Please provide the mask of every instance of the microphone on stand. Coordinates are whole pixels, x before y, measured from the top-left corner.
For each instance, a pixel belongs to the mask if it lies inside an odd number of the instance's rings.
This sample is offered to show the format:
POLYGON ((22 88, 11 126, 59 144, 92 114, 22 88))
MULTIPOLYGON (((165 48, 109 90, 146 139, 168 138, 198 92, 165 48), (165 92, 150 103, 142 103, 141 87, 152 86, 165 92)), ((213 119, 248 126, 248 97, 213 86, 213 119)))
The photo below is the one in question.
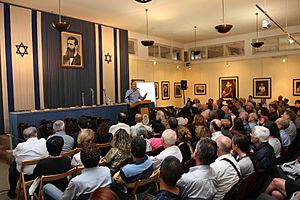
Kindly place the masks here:
POLYGON ((93 88, 90 88, 92 101, 92 105, 94 105, 94 92, 93 88))

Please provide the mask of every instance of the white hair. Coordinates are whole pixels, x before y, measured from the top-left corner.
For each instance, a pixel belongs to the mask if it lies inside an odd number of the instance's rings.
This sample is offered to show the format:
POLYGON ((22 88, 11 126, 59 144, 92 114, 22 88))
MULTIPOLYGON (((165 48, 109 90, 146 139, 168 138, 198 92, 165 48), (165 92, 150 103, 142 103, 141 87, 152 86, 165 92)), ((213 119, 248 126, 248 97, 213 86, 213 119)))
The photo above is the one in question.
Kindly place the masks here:
POLYGON ((253 134, 254 132, 257 139, 258 138, 260 142, 268 142, 270 134, 270 132, 268 128, 261 126, 255 126, 253 130, 253 134))
POLYGON ((58 120, 54 122, 53 126, 53 130, 54 132, 65 131, 65 125, 64 121, 60 120, 58 120))
POLYGON ((175 145, 176 141, 177 141, 177 137, 176 132, 171 129, 166 129, 162 134, 163 143, 167 144, 168 145, 175 145))
POLYGON ((32 137, 37 137, 37 129, 34 127, 29 127, 23 130, 23 136, 25 139, 26 140, 32 137))

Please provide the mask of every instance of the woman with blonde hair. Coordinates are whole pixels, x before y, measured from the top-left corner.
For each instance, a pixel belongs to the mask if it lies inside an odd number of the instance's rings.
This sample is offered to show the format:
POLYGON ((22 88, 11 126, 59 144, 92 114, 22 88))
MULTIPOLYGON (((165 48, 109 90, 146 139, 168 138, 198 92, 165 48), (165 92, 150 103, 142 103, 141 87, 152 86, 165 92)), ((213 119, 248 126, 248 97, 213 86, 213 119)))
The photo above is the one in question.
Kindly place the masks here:
POLYGON ((177 129, 178 142, 178 146, 181 152, 183 158, 182 161, 183 164, 191 159, 192 152, 191 142, 192 136, 189 129, 188 128, 183 126, 179 126, 178 131, 177 129))
POLYGON ((195 150, 195 148, 199 140, 202 138, 208 137, 209 139, 211 136, 211 134, 209 128, 205 127, 207 126, 200 125, 198 126, 196 126, 195 131, 195 138, 197 138, 193 141, 192 146, 193 150, 195 150))
POLYGON ((112 147, 106 155, 100 160, 100 164, 104 164, 111 169, 111 173, 113 176, 119 169, 124 162, 130 159, 131 159, 131 155, 130 151, 131 147, 131 138, 129 134, 123 129, 119 129, 115 134, 113 137, 111 144, 112 147))
POLYGON ((165 115, 163 111, 162 110, 158 110, 156 116, 156 120, 160 120, 165 127, 165 129, 168 129, 169 128, 169 124, 165 117, 165 115))
MULTIPOLYGON (((77 145, 78 147, 82 148, 85 143, 92 143, 94 139, 95 135, 93 130, 89 129, 81 129, 78 136, 77 141, 77 145)), ((75 154, 72 159, 71 164, 72 167, 77 166, 81 166, 83 165, 80 158, 80 151, 79 153, 75 154)))

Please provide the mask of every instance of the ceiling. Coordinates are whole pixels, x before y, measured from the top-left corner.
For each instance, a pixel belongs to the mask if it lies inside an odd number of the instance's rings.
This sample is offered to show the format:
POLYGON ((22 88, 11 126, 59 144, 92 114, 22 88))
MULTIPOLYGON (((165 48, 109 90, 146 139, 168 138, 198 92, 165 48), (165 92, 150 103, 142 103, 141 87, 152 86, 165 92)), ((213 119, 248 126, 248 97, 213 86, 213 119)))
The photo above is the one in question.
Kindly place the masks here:
MULTIPOLYGON (((145 9, 149 8, 149 35, 155 36, 179 42, 186 43, 194 41, 194 26, 197 25, 197 40, 205 40, 224 36, 224 34, 219 34, 214 30, 214 26, 221 23, 222 14, 221 5, 222 0, 153 0, 149 3, 145 4, 141 4, 133 0, 61 0, 61 11, 63 15, 79 18, 98 23, 120 28, 139 33, 145 33, 145 9)), ((225 35, 233 35, 242 34, 255 31, 255 13, 258 12, 261 20, 264 16, 254 5, 257 4, 267 11, 269 15, 285 28, 287 17, 288 26, 299 25, 299 17, 300 13, 299 8, 299 0, 225 0, 225 22, 233 24, 233 29, 225 35)), ((58 13, 58 0, 1 0, 4 2, 15 4, 50 12, 58 13)))

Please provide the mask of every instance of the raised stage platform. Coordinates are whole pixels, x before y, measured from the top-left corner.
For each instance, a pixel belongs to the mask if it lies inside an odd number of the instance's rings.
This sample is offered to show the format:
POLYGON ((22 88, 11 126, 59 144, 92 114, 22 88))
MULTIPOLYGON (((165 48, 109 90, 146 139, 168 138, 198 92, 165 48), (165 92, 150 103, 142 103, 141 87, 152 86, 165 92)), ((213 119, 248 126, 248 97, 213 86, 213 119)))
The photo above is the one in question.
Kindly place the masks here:
POLYGON ((95 106, 77 107, 65 108, 51 109, 39 110, 20 112, 10 112, 9 116, 10 130, 11 135, 12 133, 11 142, 11 148, 15 148, 18 143, 17 136, 18 138, 18 123, 23 122, 27 123, 30 125, 35 125, 38 129, 40 121, 44 119, 49 120, 59 120, 59 119, 63 120, 66 118, 78 118, 83 115, 98 117, 106 118, 110 119, 110 124, 115 124, 118 120, 118 113, 122 111, 127 113, 128 108, 128 104, 115 104, 117 105, 105 106, 95 106))

